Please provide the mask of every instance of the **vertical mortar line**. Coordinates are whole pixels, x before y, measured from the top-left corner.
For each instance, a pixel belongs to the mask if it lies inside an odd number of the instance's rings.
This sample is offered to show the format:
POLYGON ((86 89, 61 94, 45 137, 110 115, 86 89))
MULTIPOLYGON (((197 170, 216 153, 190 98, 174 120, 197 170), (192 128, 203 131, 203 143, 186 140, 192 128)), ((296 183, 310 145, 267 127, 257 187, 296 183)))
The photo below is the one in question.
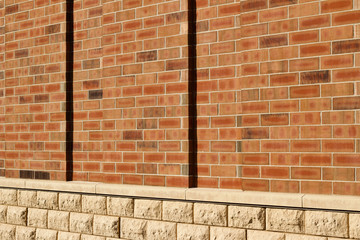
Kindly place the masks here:
POLYGON ((73 27, 74 23, 73 13, 74 13, 73 0, 67 0, 66 3, 66 181, 73 181, 73 78, 74 48, 74 31, 73 27))
POLYGON ((188 0, 188 34, 187 38, 188 42, 188 103, 188 133, 189 147, 188 152, 189 172, 188 185, 190 188, 197 187, 198 174, 197 163, 197 123, 197 64, 196 47, 197 43, 196 36, 196 1, 192 0, 188 0))

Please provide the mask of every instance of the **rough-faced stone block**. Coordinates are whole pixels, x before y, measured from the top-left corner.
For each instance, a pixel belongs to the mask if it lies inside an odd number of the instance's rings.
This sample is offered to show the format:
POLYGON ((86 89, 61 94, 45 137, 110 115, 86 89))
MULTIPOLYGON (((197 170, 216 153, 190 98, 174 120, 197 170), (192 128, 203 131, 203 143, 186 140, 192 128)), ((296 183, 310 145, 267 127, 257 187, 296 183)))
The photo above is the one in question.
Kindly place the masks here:
POLYGON ((16 206, 17 204, 17 191, 13 189, 10 189, 0 188, 0 204, 7 205, 11 205, 16 206))
POLYGON ((210 235, 209 232, 209 228, 208 226, 204 226, 191 224, 177 224, 177 239, 180 240, 209 240, 210 235))
POLYGON ((152 200, 148 200, 136 199, 135 201, 134 216, 138 218, 142 218, 160 220, 161 218, 161 201, 152 200))
POLYGON ((121 238, 130 239, 135 239, 142 240, 146 239, 147 220, 146 222, 146 220, 127 218, 121 218, 121 238))
POLYGON ((182 202, 178 201, 163 201, 163 220, 175 222, 190 223, 192 223, 193 209, 193 203, 182 202))
POLYGON ((266 211, 267 216, 266 217, 267 224, 266 225, 266 229, 268 230, 272 230, 286 232, 300 233, 304 231, 303 227, 304 219, 304 212, 299 210, 281 209, 277 209, 267 208, 266 211))
POLYGON ((222 226, 226 226, 227 222, 227 205, 207 204, 199 203, 195 203, 194 206, 194 222, 200 224, 204 224, 222 226))
POLYGON ((58 209, 58 193, 54 192, 38 191, 37 194, 37 207, 45 209, 58 209))
POLYGON ((34 228, 29 227, 17 226, 16 229, 16 239, 19 240, 35 240, 36 233, 36 229, 34 228))
POLYGON ((252 207, 232 206, 228 206, 228 225, 232 227, 236 227, 250 229, 264 229, 265 227, 265 209, 263 208, 252 207))
POLYGON ((325 240, 328 238, 324 237, 321 237, 313 236, 298 234, 286 234, 286 240, 325 240))
POLYGON ((360 239, 360 214, 349 214, 349 232, 350 238, 356 238, 360 239))
POLYGON ((107 197, 107 214, 109 215, 122 216, 133 217, 134 213, 134 203, 133 199, 128 198, 112 197, 107 197))
POLYGON ((30 207, 36 207, 37 203, 37 193, 36 191, 26 190, 19 190, 18 193, 18 204, 19 206, 30 207))
POLYGON ((285 240, 285 234, 283 233, 278 233, 266 231, 260 231, 252 230, 248 230, 247 233, 247 240, 285 240))
POLYGON ((69 212, 60 211, 50 210, 48 213, 48 228, 51 229, 63 231, 69 231, 69 212))
POLYGON ((239 229, 223 227, 210 227, 210 240, 246 240, 246 231, 243 229, 239 229))
POLYGON ((0 205, 0 222, 2 223, 6 223, 7 215, 7 206, 3 205, 0 205))
POLYGON ((96 236, 90 235, 86 235, 82 234, 81 236, 81 240, 108 240, 106 239, 105 238, 105 237, 96 236))
POLYGON ((176 240, 176 223, 172 223, 157 221, 148 221, 147 226, 146 239, 149 240, 176 240))
POLYGON ((57 237, 57 231, 53 230, 45 229, 38 228, 37 230, 36 228, 36 240, 55 240, 57 237))
POLYGON ((60 193, 59 193, 59 209, 64 211, 75 212, 81 212, 81 195, 79 194, 60 193))
POLYGON ((102 196, 88 195, 83 195, 82 198, 82 212, 98 214, 106 214, 106 197, 102 196))
POLYGON ((59 232, 58 235, 58 240, 80 240, 80 234, 76 233, 63 232, 59 232))
POLYGON ((21 207, 9 206, 7 212, 7 223, 11 224, 20 225, 26 225, 27 217, 27 210, 25 207, 21 207))
POLYGON ((331 212, 319 211, 306 211, 305 216, 305 233, 309 234, 318 235, 328 236, 341 237, 348 237, 348 220, 347 222, 348 214, 346 213, 331 212))
POLYGON ((120 230, 119 227, 119 219, 118 217, 104 216, 95 215, 93 224, 94 226, 94 235, 98 235, 112 237, 119 237, 120 230))
POLYGON ((4 224, 0 224, 0 239, 5 239, 3 240, 7 239, 11 240, 15 239, 15 237, 16 227, 12 225, 4 224))
POLYGON ((43 209, 29 208, 28 209, 28 226, 32 227, 47 228, 47 213, 48 211, 43 209))
POLYGON ((73 232, 81 233, 92 234, 93 224, 93 216, 92 214, 74 213, 70 213, 70 231, 73 232))

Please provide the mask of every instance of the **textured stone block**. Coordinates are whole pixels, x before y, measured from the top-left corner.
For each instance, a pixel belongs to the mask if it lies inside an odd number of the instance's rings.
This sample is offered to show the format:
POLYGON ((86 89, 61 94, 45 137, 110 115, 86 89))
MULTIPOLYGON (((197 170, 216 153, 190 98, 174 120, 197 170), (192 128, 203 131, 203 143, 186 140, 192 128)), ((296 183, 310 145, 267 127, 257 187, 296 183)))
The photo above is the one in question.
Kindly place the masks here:
POLYGON ((348 220, 347 222, 348 214, 346 213, 331 212, 319 211, 306 211, 305 216, 305 232, 308 234, 328 236, 341 237, 348 237, 348 220))
POLYGON ((93 216, 92 214, 74 213, 70 213, 70 231, 73 232, 84 233, 88 234, 92 234, 93 224, 93 216))
POLYGON ((151 200, 146 200, 136 199, 135 201, 134 216, 139 218, 143 218, 159 220, 161 219, 161 201, 151 200))
POLYGON ((0 239, 9 240, 14 240, 15 238, 16 227, 12 225, 4 224, 0 224, 0 239))
POLYGON ((236 227, 250 229, 264 229, 265 227, 265 209, 263 208, 250 207, 234 206, 228 206, 228 225, 232 227, 236 227))
POLYGON ((355 238, 360 239, 360 214, 349 214, 349 234, 350 238, 355 238))
POLYGON ((19 190, 18 193, 18 205, 21 206, 27 207, 31 207, 33 208, 37 206, 37 193, 36 191, 26 190, 19 190))
POLYGON ((7 205, 12 205, 16 206, 17 204, 17 191, 13 189, 6 189, 0 188, 0 204, 7 205))
POLYGON ((48 213, 48 228, 51 229, 63 231, 69 231, 69 212, 60 211, 50 210, 48 213))
POLYGON ((57 237, 57 231, 53 230, 45 229, 38 228, 37 230, 36 228, 36 240, 55 240, 57 237))
POLYGON ((59 209, 64 211, 75 212, 81 212, 81 195, 79 194, 59 193, 59 209))
POLYGON ((243 229, 239 229, 223 227, 210 227, 210 240, 246 240, 246 231, 243 229))
POLYGON ((142 240, 146 239, 147 220, 146 222, 146 220, 127 218, 121 218, 121 237, 127 239, 133 239, 142 240))
POLYGON ((132 217, 134 214, 134 203, 133 199, 127 198, 111 197, 107 197, 107 214, 110 215, 123 216, 132 217))
POLYGON ((16 239, 19 240, 35 240, 36 234, 36 229, 34 228, 29 227, 17 226, 16 229, 16 239))
POLYGON ((58 209, 58 193, 54 192, 38 191, 37 194, 37 207, 47 209, 58 209))
POLYGON ((180 240, 209 240, 210 237, 209 228, 208 226, 204 226, 191 224, 177 224, 177 239, 180 240))
POLYGON ((27 217, 27 208, 23 207, 9 206, 7 212, 7 223, 11 224, 20 225, 26 225, 27 217))
POLYGON ((82 234, 81 236, 81 240, 108 240, 106 239, 105 238, 105 237, 96 236, 90 235, 86 235, 82 234))
POLYGON ((252 230, 248 230, 247 233, 247 240, 285 240, 285 234, 283 233, 278 233, 266 231, 260 231, 252 230))
POLYGON ((146 238, 148 240, 176 240, 176 223, 172 223, 157 221, 148 221, 147 225, 146 238))
POLYGON ((0 205, 0 222, 2 223, 6 223, 7 221, 7 206, 3 205, 0 205))
POLYGON ((47 213, 48 211, 43 209, 29 208, 28 209, 28 226, 32 227, 47 228, 47 213))
POLYGON ((321 237, 313 236, 298 234, 286 234, 286 240, 325 240, 328 238, 324 237, 321 237))
POLYGON ((94 235, 98 235, 110 237, 119 237, 119 219, 118 217, 104 216, 95 215, 94 218, 93 227, 94 225, 94 235))
POLYGON ((299 210, 281 209, 277 209, 267 208, 266 211, 267 216, 266 217, 267 222, 266 227, 267 230, 271 230, 287 232, 300 233, 304 231, 303 227, 304 223, 304 212, 299 210))
POLYGON ((163 201, 163 220, 175 222, 190 223, 192 223, 193 211, 193 203, 182 202, 178 201, 163 201))
POLYGON ((199 203, 195 203, 194 206, 194 221, 195 223, 212 225, 225 226, 226 226, 227 222, 227 207, 226 205, 206 204, 199 203))
POLYGON ((82 198, 82 212, 98 214, 106 214, 106 197, 102 196, 87 195, 83 195, 82 198))
POLYGON ((59 232, 58 235, 58 240, 80 240, 80 234, 76 233, 63 232, 59 232))

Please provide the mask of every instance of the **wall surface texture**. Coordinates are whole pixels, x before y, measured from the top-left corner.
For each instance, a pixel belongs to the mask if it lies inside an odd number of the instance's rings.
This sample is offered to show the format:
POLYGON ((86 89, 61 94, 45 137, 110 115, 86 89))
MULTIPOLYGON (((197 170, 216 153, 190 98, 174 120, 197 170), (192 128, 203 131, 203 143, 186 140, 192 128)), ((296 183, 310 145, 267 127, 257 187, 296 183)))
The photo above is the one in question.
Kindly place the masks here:
POLYGON ((0 175, 11 178, 67 180, 174 187, 199 187, 297 193, 360 195, 360 86, 360 0, 199 0, 195 1, 179 0, 6 0, 0 2, 0 175))

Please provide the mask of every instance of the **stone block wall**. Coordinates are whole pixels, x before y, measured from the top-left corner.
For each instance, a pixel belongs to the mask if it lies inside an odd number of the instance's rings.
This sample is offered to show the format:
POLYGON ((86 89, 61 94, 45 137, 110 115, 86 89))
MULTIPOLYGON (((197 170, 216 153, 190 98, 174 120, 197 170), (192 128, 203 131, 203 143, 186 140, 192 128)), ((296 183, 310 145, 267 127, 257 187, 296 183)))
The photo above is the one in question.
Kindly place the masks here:
POLYGON ((231 204, 221 204, 212 202, 196 202, 188 201, 135 198, 110 195, 98 195, 82 193, 72 193, 24 189, 18 189, 0 188, 0 239, 13 240, 113 240, 117 239, 146 240, 269 240, 327 240, 360 239, 360 212, 351 212, 295 208, 288 208, 231 204))

